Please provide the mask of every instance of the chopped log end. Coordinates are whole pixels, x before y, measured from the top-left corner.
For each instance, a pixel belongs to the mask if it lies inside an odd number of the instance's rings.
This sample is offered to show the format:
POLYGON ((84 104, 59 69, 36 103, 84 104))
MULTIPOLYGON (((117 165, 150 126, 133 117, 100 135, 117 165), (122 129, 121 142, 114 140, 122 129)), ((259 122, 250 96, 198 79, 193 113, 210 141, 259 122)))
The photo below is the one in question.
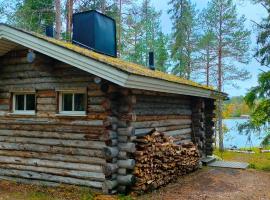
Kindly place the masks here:
POLYGON ((119 175, 118 174, 117 179, 118 184, 122 185, 127 186, 133 185, 135 183, 135 179, 136 180, 134 175, 119 175))
POLYGON ((119 149, 115 147, 107 147, 109 146, 103 148, 103 149, 106 159, 109 159, 117 157, 119 153, 119 149))

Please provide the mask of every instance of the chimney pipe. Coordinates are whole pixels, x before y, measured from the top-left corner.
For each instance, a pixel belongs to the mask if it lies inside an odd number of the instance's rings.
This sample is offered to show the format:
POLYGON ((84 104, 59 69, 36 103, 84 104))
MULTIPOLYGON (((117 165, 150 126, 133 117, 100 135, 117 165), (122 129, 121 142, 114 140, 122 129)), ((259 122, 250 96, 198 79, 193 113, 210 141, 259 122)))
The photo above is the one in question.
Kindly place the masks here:
POLYGON ((154 52, 149 52, 149 67, 151 70, 155 70, 154 59, 154 52))
POLYGON ((54 29, 53 25, 49 25, 45 27, 45 32, 46 36, 51 37, 53 38, 54 36, 54 29))

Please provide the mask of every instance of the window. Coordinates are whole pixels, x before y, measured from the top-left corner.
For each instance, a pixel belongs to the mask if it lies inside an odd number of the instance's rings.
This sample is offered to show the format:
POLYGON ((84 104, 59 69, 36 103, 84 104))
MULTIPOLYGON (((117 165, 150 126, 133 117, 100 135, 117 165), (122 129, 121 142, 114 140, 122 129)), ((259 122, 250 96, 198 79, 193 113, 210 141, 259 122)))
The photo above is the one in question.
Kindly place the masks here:
POLYGON ((59 108, 60 114, 73 115, 85 115, 86 113, 86 95, 85 93, 71 92, 60 92, 59 101, 59 108))
POLYGON ((35 94, 30 94, 18 93, 13 95, 13 112, 16 114, 35 114, 36 100, 35 94))

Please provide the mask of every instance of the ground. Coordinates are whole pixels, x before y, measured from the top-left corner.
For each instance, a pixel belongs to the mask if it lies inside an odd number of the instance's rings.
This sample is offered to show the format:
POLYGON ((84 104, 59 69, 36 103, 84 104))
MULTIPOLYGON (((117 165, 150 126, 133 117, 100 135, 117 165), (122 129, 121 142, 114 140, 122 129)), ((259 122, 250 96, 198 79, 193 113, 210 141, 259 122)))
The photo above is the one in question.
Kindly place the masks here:
POLYGON ((214 168, 205 168, 207 169, 200 170, 194 173, 179 179, 176 182, 169 185, 156 191, 156 192, 146 195, 140 197, 139 200, 198 200, 257 200, 270 200, 270 192, 269 188, 270 182, 270 172, 256 171, 252 169, 246 170, 220 169, 214 168))
POLYGON ((172 183, 151 193, 136 197, 132 197, 106 196, 100 195, 96 192, 91 191, 87 189, 72 187, 49 188, 45 187, 24 185, 4 181, 0 181, 0 200, 118 200, 168 200, 236 200, 270 200, 270 192, 269 188, 270 182, 270 172, 258 171, 253 169, 243 170, 209 168, 205 168, 186 176, 180 178, 174 183, 172 183))

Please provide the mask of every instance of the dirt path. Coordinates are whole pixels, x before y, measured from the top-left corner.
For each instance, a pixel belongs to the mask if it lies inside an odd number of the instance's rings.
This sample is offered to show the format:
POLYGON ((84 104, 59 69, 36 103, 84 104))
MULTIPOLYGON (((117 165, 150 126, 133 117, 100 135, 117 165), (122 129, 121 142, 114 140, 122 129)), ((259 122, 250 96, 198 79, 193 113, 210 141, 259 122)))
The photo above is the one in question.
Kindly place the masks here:
POLYGON ((252 170, 243 170, 223 169, 219 169, 207 168, 209 169, 204 169, 187 176, 181 178, 175 183, 173 183, 150 194, 142 196, 137 199, 141 200, 270 200, 270 172, 263 172, 252 170))
MULTIPOLYGON (((127 197, 119 198, 122 200, 132 200, 130 199, 139 200, 270 200, 270 172, 266 172, 251 170, 241 170, 223 169, 206 168, 195 173, 179 178, 176 182, 149 194, 138 197, 127 197)), ((96 193, 88 188, 80 188, 69 186, 65 186, 57 188, 51 188, 19 184, 14 183, 12 182, 0 181, 0 200, 94 200, 114 200, 118 199, 117 196, 106 196, 96 193)))

